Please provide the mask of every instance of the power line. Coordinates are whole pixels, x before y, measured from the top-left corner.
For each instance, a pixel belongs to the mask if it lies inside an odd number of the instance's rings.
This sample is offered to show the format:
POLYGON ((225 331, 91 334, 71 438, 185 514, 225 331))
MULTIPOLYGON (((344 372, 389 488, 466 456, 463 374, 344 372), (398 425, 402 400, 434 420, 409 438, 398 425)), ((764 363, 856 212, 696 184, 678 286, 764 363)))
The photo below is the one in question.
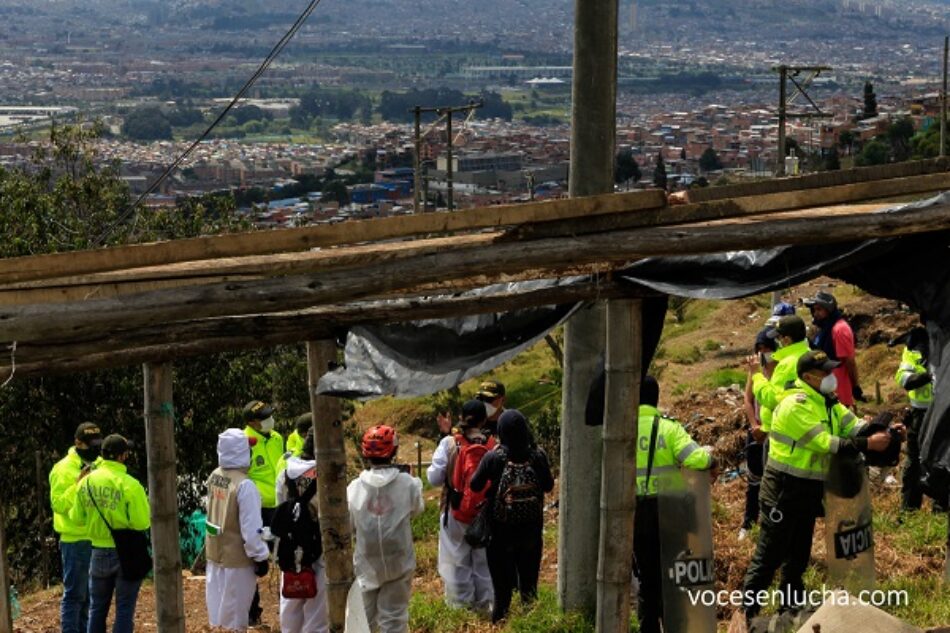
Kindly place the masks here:
POLYGON ((95 240, 94 245, 100 245, 105 242, 115 229, 129 218, 134 213, 145 198, 156 190, 161 184, 190 154, 211 132, 225 117, 264 73, 270 65, 282 51, 320 3, 322 0, 310 0, 308 5, 289 29, 274 46, 256 70, 239 91, 215 119, 195 141, 171 163, 165 168, 160 176, 154 181, 149 186, 123 214, 118 218, 95 240))

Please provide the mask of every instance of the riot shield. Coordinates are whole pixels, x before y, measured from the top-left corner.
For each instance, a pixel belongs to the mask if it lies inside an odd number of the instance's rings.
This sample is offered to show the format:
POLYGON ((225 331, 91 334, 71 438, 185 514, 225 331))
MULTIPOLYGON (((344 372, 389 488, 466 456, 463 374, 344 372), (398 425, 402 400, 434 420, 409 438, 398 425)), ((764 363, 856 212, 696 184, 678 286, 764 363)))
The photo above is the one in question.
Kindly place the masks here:
POLYGON ((874 589, 875 579, 872 522, 872 507, 865 465, 861 456, 846 456, 832 455, 824 494, 826 560, 830 585, 847 589, 853 596, 863 590, 874 589))
POLYGON ((714 569, 711 512, 710 476, 708 471, 678 469, 657 478, 660 554, 662 569, 663 621, 665 633, 716 633, 716 608, 714 600, 714 569))

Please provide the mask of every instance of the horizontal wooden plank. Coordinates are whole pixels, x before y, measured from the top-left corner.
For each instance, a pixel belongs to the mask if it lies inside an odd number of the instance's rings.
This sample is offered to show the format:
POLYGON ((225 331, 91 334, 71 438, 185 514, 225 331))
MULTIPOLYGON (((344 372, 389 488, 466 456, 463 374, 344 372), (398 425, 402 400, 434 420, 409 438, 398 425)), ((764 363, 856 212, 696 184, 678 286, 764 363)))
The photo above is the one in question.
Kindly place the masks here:
POLYGON ((950 228, 950 204, 888 213, 836 215, 822 218, 794 218, 742 223, 639 229, 465 248, 410 257, 393 262, 376 262, 361 266, 309 275, 177 289, 81 303, 0 308, 0 341, 71 340, 93 336, 96 331, 153 325, 195 318, 293 310, 314 306, 351 301, 425 284, 470 277, 473 271, 489 276, 534 268, 575 266, 589 263, 624 262, 647 256, 699 254, 805 243, 813 244, 943 230, 950 228))
POLYGON ((385 240, 412 236, 477 230, 498 227, 659 207, 666 204, 665 194, 658 190, 543 201, 523 204, 494 206, 451 212, 440 212, 354 221, 328 225, 250 232, 37 256, 0 259, 0 285, 26 281, 217 258, 247 256, 306 250, 313 248, 385 240))

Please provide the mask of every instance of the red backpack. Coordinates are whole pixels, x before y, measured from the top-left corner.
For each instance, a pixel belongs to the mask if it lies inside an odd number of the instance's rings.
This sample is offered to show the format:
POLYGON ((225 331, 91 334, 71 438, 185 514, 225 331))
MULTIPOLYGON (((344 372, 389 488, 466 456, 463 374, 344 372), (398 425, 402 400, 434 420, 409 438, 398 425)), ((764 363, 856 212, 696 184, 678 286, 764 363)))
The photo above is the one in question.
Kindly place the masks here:
POLYGON ((489 485, 481 492, 477 493, 472 490, 469 484, 484 455, 495 446, 495 439, 491 437, 484 443, 471 442, 461 434, 456 434, 455 439, 458 447, 450 487, 460 495, 460 500, 457 505, 452 506, 453 517, 458 521, 469 525, 478 514, 488 491, 489 485))

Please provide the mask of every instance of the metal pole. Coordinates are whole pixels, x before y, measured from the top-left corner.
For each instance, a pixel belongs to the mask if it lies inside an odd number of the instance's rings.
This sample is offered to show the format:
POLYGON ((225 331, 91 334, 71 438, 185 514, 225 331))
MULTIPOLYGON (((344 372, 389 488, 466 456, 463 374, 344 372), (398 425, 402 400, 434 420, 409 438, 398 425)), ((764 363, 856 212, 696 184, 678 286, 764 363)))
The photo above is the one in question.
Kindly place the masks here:
POLYGON ((154 564, 154 579, 157 628, 159 633, 185 633, 185 618, 179 536, 175 439, 174 432, 174 413, 172 395, 172 364, 166 363, 145 363, 144 368, 144 399, 149 501, 151 516, 151 535, 154 564))
POLYGON ((450 212, 454 210, 453 165, 453 132, 452 128, 453 116, 453 112, 450 107, 447 111, 447 169, 446 173, 447 185, 447 207, 450 212))
POLYGON ((308 383, 313 422, 318 481, 318 506, 324 557, 327 577, 327 592, 330 633, 343 633, 345 626, 346 606, 348 593, 353 582, 353 573, 350 518, 347 503, 347 461, 339 398, 316 395, 317 382, 336 359, 336 342, 332 339, 307 342, 308 383))
POLYGON ((786 125, 787 113, 786 109, 787 93, 787 66, 783 65, 779 67, 780 81, 780 91, 778 116, 779 120, 778 125, 778 159, 776 169, 776 176, 785 176, 786 139, 786 125))
MULTIPOLYGON (((593 614, 597 604, 597 546, 600 529, 600 508, 602 448, 601 427, 584 425, 586 401, 592 384, 600 372, 604 349, 605 303, 599 301, 593 307, 579 310, 565 327, 565 360, 562 405, 561 493, 560 500, 558 590, 561 607, 566 610, 580 610, 593 614)), ((575 0, 574 53, 573 67, 569 191, 571 198, 612 192, 615 154, 618 0, 575 0)))
POLYGON ((946 36, 944 42, 943 65, 943 75, 941 101, 940 134, 939 156, 944 158, 947 154, 947 135, 948 113, 948 50, 950 50, 950 36, 946 36))
POLYGON ((414 137, 415 141, 414 160, 414 213, 420 213, 421 181, 421 109, 419 105, 414 108, 414 137))

